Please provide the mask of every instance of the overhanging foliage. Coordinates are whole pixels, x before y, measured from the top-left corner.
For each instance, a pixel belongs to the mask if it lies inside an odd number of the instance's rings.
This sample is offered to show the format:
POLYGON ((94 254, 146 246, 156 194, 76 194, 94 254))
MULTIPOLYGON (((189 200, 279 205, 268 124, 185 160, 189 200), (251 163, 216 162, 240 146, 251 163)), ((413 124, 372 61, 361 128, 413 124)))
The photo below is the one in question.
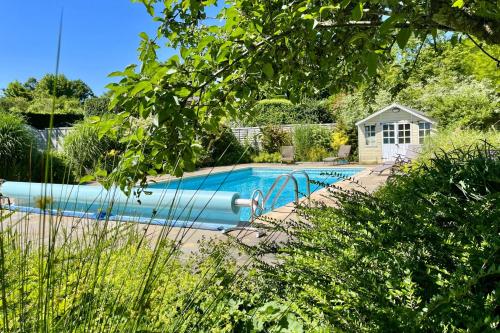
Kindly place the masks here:
MULTIPOLYGON (((285 92, 292 101, 323 92, 333 93, 342 90, 350 90, 362 83, 376 81, 377 69, 393 59, 396 46, 403 50, 412 35, 422 40, 429 36, 436 36, 438 29, 469 33, 492 43, 499 43, 498 24, 499 18, 498 9, 487 1, 450 2, 443 0, 402 2, 394 0, 325 2, 307 1, 272 1, 268 2, 244 0, 227 1, 223 7, 215 7, 215 0, 201 2, 189 0, 168 1, 142 0, 148 11, 160 25, 155 36, 142 33, 139 51, 140 66, 131 65, 123 71, 110 74, 122 78, 120 82, 109 86, 113 93, 111 108, 118 105, 142 117, 153 117, 156 121, 150 137, 130 146, 130 153, 121 168, 132 166, 138 180, 145 175, 135 171, 143 147, 156 140, 156 133, 168 132, 168 140, 159 145, 143 170, 154 169, 156 164, 164 166, 163 170, 177 175, 193 167, 197 148, 195 140, 197 133, 216 130, 223 119, 245 117, 243 106, 251 106, 259 94, 259 88, 265 83, 281 92, 285 92), (167 46, 179 49, 180 56, 176 55, 165 61, 159 61, 156 53, 160 41, 167 39, 167 46), (214 18, 209 15, 217 8, 221 8, 214 18)), ((122 117, 112 127, 123 126, 122 117)))

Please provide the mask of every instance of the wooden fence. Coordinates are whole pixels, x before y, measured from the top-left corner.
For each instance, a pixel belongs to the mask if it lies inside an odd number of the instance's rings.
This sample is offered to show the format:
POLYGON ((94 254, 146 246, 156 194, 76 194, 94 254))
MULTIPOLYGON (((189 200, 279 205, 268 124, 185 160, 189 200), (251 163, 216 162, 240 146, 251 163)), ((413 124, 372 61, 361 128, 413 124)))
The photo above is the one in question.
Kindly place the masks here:
MULTIPOLYGON (((72 130, 72 127, 57 127, 52 129, 51 137, 51 141, 52 149, 56 150, 61 151, 63 147, 63 140, 66 135, 72 130)), ((41 130, 37 129, 33 129, 39 148, 46 149, 49 138, 49 129, 45 129, 41 130)))
MULTIPOLYGON (((233 127, 231 130, 240 143, 247 143, 252 145, 255 147, 260 147, 261 143, 261 129, 258 127, 233 127)), ((72 130, 72 127, 57 127, 52 130, 51 140, 52 148, 56 150, 62 150, 64 137, 72 130)), ((49 129, 45 129, 41 130, 33 129, 40 149, 46 149, 49 135, 49 129)), ((279 126, 286 132, 293 132, 293 128, 301 125, 288 124, 279 126)), ((316 124, 316 126, 324 127, 333 130, 335 126, 334 122, 329 124, 316 124)))
MULTIPOLYGON (((261 131, 260 127, 233 127, 231 129, 233 133, 240 143, 245 143, 253 145, 255 147, 259 147, 261 144, 261 131)), ((279 125, 286 132, 293 132, 294 127, 301 126, 296 124, 279 125)), ((327 124, 316 124, 314 125, 326 128, 330 130, 334 130, 336 123, 329 123, 327 124)))

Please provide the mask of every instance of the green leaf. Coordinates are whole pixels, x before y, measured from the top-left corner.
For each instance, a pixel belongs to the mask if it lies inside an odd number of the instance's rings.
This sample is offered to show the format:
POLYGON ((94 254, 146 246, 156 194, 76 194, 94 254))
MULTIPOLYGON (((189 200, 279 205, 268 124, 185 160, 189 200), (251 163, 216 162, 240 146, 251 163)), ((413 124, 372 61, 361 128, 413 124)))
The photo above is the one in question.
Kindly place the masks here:
POLYGON ((262 25, 261 25, 257 22, 253 22, 253 24, 256 30, 260 33, 262 33, 263 29, 262 25))
POLYGON ((378 56, 376 53, 372 52, 371 52, 367 54, 368 75, 372 76, 376 75, 377 71, 377 66, 378 56))
POLYGON ((141 32, 139 35, 141 38, 142 39, 146 41, 150 39, 149 38, 148 36, 145 32, 141 32))
POLYGON ((141 92, 145 93, 152 90, 153 87, 152 86, 151 82, 147 81, 140 81, 140 82, 136 84, 130 93, 131 96, 135 96, 137 93, 141 92))
POLYGON ((234 29, 233 30, 231 34, 231 37, 236 38, 245 34, 246 31, 242 28, 240 27, 238 27, 234 29))
POLYGON ((81 177, 79 180, 79 182, 80 184, 90 182, 95 180, 95 176, 93 175, 88 175, 81 177))
POLYGON ((157 171, 153 169, 150 169, 147 171, 148 175, 153 176, 157 176, 158 174, 158 172, 157 171))
POLYGON ((363 3, 359 2, 359 3, 355 5, 353 10, 352 11, 351 16, 353 20, 358 21, 363 17, 363 3))
POLYGON ((120 71, 115 71, 113 72, 109 74, 108 73, 108 77, 120 77, 124 76, 124 73, 120 71))
POLYGON ((385 19, 381 25, 379 30, 381 34, 385 34, 394 27, 394 24, 397 23, 398 19, 396 16, 390 16, 386 20, 385 19))
POLYGON ((197 46, 198 51, 202 51, 205 47, 215 39, 213 36, 204 36, 199 42, 197 46))
POLYGON ((320 9, 319 13, 321 14, 325 11, 327 10, 330 11, 334 11, 340 9, 340 5, 336 4, 338 5, 332 5, 322 6, 320 9))
POLYGON ((182 98, 188 97, 191 93, 191 89, 190 91, 187 87, 179 87, 181 88, 176 88, 174 91, 175 95, 182 98))
POLYGON ((146 7, 147 11, 150 16, 154 16, 155 15, 154 8, 151 4, 147 4, 146 7))
POLYGON ((106 177, 108 174, 106 170, 102 169, 97 169, 99 170, 96 170, 94 174, 95 174, 96 177, 106 177))
POLYGON ((457 0, 453 3, 452 7, 456 7, 461 8, 463 7, 465 3, 464 4, 464 0, 457 0))
POLYGON ((354 34, 350 40, 349 42, 352 43, 360 39, 369 39, 370 37, 364 32, 359 32, 355 34, 354 34))
POLYGON ((187 58, 191 52, 192 50, 188 48, 186 48, 182 46, 181 45, 180 52, 181 56, 183 59, 187 59, 187 58))
POLYGON ((411 30, 407 28, 404 28, 400 30, 397 36, 397 42, 398 46, 402 49, 404 49, 411 35, 411 30))
POLYGON ((266 63, 265 65, 264 63, 263 70, 264 74, 266 75, 268 79, 272 79, 274 75, 274 71, 273 67, 271 63, 266 63))

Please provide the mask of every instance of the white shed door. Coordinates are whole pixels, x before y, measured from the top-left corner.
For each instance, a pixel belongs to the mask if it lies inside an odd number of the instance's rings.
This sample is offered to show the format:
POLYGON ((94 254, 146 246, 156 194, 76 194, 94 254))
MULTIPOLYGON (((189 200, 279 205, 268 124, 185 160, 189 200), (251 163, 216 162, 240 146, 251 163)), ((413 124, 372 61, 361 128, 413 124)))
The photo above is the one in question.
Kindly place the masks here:
POLYGON ((404 157, 408 146, 411 142, 411 138, 410 123, 386 123, 382 125, 382 157, 383 161, 393 161, 399 156, 404 157))

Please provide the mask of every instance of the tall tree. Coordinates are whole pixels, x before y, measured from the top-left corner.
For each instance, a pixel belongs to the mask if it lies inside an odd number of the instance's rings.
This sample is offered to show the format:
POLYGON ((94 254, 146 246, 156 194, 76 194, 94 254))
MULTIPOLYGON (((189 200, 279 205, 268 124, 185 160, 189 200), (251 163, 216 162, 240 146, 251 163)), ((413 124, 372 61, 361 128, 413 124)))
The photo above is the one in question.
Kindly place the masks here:
POLYGON ((7 97, 17 98, 18 97, 23 98, 27 100, 31 100, 33 98, 32 94, 33 90, 30 85, 23 84, 18 81, 14 81, 8 84, 8 85, 3 91, 4 96, 7 97))
POLYGON ((95 95, 88 85, 81 80, 69 80, 63 75, 56 76, 52 74, 46 74, 39 82, 34 78, 29 78, 26 82, 12 81, 3 91, 4 97, 0 98, 0 110, 6 111, 17 112, 50 113, 52 109, 53 102, 52 97, 55 93, 56 101, 55 108, 57 112, 66 113, 81 113, 84 102, 95 95))
MULTIPOLYGON (((286 92, 292 100, 323 92, 333 93, 342 90, 351 90, 361 83, 376 82, 378 69, 393 60, 395 49, 404 49, 410 37, 414 36, 423 42, 429 36, 436 36, 439 30, 463 33, 492 44, 500 44, 500 14, 497 6, 486 0, 423 0, 401 1, 397 0, 287 1, 234 0, 225 2, 216 17, 209 17, 208 12, 213 12, 217 1, 171 0, 141 0, 147 10, 160 23, 156 36, 150 37, 142 32, 139 58, 141 66, 129 66, 122 72, 114 72, 111 76, 122 76, 121 82, 108 86, 115 94, 111 106, 119 105, 139 113, 143 117, 153 116, 156 120, 144 140, 138 140, 131 132, 128 159, 123 161, 122 170, 131 179, 144 178, 148 170, 161 166, 161 170, 181 175, 183 169, 192 168, 196 151, 194 140, 197 133, 214 130, 224 118, 243 116, 237 112, 242 104, 251 104, 264 81, 286 92), (158 41, 167 39, 167 45, 180 50, 180 57, 176 55, 161 63, 157 57, 158 41), (143 144, 155 146, 154 154, 137 170, 138 161, 142 161, 143 144), (169 132, 169 140, 162 141, 155 137, 169 132)), ((123 118, 119 117, 114 124, 101 124, 111 131, 123 126, 123 118)))
POLYGON ((89 86, 81 80, 70 80, 65 76, 61 74, 57 76, 53 74, 47 74, 40 80, 36 87, 36 91, 41 94, 46 95, 55 95, 56 97, 60 97, 64 96, 68 98, 77 98, 80 102, 84 102, 86 99, 94 96, 94 94, 89 86))

